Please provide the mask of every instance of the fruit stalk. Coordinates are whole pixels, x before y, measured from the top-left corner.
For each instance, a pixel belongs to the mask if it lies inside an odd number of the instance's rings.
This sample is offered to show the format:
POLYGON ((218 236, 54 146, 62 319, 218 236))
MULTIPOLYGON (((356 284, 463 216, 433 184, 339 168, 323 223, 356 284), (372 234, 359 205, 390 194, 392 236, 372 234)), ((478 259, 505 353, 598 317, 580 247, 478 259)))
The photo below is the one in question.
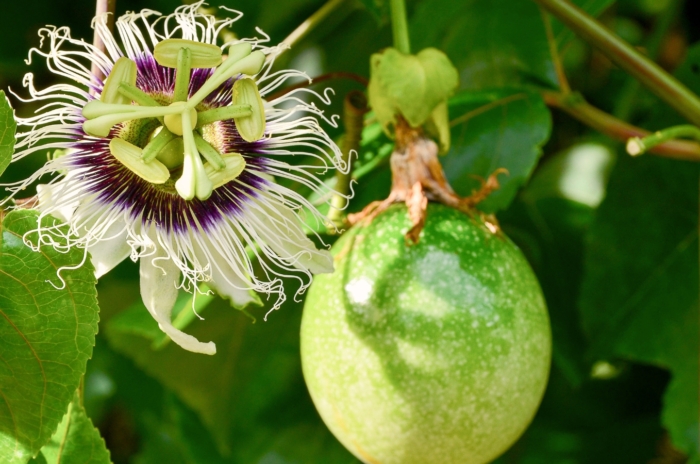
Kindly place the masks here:
POLYGON ((399 117, 395 130, 395 146, 390 159, 392 174, 392 187, 389 196, 384 200, 371 203, 360 213, 348 215, 348 221, 353 224, 363 221, 371 221, 393 203, 404 202, 407 206, 412 227, 405 235, 407 243, 417 244, 426 220, 428 201, 437 202, 471 215, 480 214, 494 234, 499 230, 495 217, 487 216, 477 212, 476 205, 488 197, 491 192, 499 188, 498 175, 507 172, 504 168, 498 169, 486 180, 482 180, 482 187, 467 198, 458 196, 450 186, 438 157, 438 145, 431 139, 426 136, 422 129, 411 127, 403 118, 399 117))

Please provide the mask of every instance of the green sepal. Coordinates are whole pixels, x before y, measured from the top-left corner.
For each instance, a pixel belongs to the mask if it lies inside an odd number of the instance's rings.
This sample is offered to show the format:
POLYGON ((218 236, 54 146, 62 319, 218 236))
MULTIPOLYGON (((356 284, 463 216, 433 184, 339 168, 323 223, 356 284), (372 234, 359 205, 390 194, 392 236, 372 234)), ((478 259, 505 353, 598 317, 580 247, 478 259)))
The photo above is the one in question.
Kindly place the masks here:
MULTIPOLYGON (((413 127, 418 127, 426 123, 438 105, 444 104, 457 88, 459 79, 458 72, 444 53, 434 48, 427 48, 414 55, 406 55, 393 48, 387 48, 383 53, 371 55, 371 77, 369 87, 369 96, 370 104, 385 131, 391 135, 392 126, 395 125, 397 115, 401 116, 413 127)), ((443 116, 438 115, 437 122, 443 116)), ((439 132, 446 132, 443 127, 439 132)))
POLYGON ((425 124, 425 128, 428 134, 438 142, 440 154, 445 154, 450 150, 451 138, 448 107, 447 100, 446 100, 436 106, 425 124))

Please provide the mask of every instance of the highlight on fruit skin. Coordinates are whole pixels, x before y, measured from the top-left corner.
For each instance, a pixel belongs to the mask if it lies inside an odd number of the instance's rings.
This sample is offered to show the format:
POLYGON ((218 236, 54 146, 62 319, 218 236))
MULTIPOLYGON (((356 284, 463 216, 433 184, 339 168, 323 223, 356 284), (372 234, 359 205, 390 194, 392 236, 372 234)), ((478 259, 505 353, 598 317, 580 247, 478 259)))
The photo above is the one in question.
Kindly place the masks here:
POLYGON ((411 226, 405 206, 394 206, 368 223, 360 223, 344 234, 333 247, 336 273, 315 277, 304 308, 301 332, 302 365, 307 386, 323 420, 336 437, 363 462, 381 464, 480 464, 492 461, 514 443, 533 419, 546 387, 551 357, 551 331, 543 295, 531 268, 517 247, 500 232, 494 235, 480 219, 432 202, 428 207, 428 219, 418 244, 407 246, 403 235, 411 226))

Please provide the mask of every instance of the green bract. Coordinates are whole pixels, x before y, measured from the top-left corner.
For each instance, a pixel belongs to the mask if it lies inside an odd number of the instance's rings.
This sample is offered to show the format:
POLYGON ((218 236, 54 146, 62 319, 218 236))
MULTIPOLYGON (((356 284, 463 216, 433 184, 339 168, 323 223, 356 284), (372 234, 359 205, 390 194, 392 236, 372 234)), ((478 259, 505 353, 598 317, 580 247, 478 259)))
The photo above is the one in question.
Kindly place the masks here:
POLYGON ((440 142, 444 146, 449 146, 449 126, 444 124, 447 119, 447 108, 444 104, 457 88, 459 79, 458 72, 444 53, 434 48, 427 48, 414 55, 406 55, 393 48, 388 48, 383 53, 371 55, 371 78, 368 90, 370 103, 384 129, 388 132, 395 123, 397 115, 401 115, 414 128, 430 122, 434 125, 446 125, 435 130, 442 137, 448 137, 440 142), (432 114, 437 110, 445 114, 432 114))
POLYGON ((476 464, 489 462, 506 450, 520 436, 534 416, 546 386, 551 354, 551 338, 548 315, 539 285, 523 255, 507 237, 491 233, 482 222, 446 207, 430 204, 426 226, 417 245, 407 247, 403 234, 411 227, 404 207, 395 207, 378 216, 370 225, 353 227, 334 246, 336 273, 316 276, 305 305, 301 330, 301 347, 304 375, 314 402, 326 424, 341 442, 364 462, 387 464, 476 464))

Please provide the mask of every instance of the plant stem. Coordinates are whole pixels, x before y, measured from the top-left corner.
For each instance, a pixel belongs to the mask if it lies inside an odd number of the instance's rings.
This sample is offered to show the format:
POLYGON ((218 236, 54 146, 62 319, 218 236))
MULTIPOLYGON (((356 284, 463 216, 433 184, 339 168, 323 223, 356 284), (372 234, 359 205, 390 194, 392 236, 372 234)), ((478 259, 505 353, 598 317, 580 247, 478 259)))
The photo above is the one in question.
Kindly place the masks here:
POLYGON ((693 138, 700 141, 700 128, 692 125, 680 125, 661 130, 642 138, 638 137, 633 137, 628 140, 627 147, 628 153, 633 156, 638 156, 646 152, 646 151, 667 141, 682 137, 693 138))
MULTIPOLYGON (((645 137, 651 134, 650 132, 627 123, 587 103, 580 94, 574 93, 566 95, 558 92, 544 90, 541 93, 547 106, 558 108, 566 112, 576 119, 596 130, 616 139, 626 141, 633 137, 645 137)), ((675 140, 669 140, 650 148, 649 152, 661 156, 678 159, 696 161, 700 161, 700 144, 691 141, 675 140)))
MULTIPOLYGON (((96 16, 99 16, 103 14, 110 13, 107 22, 107 26, 111 32, 114 26, 114 16, 116 5, 116 0, 96 0, 96 16)), ((97 33, 95 32, 93 40, 93 44, 99 51, 105 52, 106 50, 105 45, 97 33)), ((91 70, 91 72, 98 81, 102 81, 105 77, 97 64, 93 63, 91 70)))
POLYGON ((402 53, 407 55, 411 53, 410 46, 410 37, 409 37, 407 20, 405 2, 404 0, 391 0, 391 16, 393 36, 394 47, 402 53))
POLYGON ((350 191, 350 183, 352 179, 352 153, 359 151, 362 135, 364 116, 368 109, 367 98, 363 92, 355 90, 347 94, 344 101, 343 120, 345 131, 341 147, 344 162, 348 164, 346 172, 336 171, 336 181, 334 189, 337 193, 333 197, 331 201, 331 208, 328 215, 329 219, 336 224, 341 223, 342 210, 347 204, 350 191))
POLYGON ((540 11, 544 25, 547 39, 550 50, 550 52, 557 76, 557 81, 562 92, 566 94, 571 92, 570 86, 565 74, 563 66, 558 51, 557 44, 552 29, 550 16, 544 9, 540 7, 540 11))
POLYGON ((330 0, 301 24, 288 36, 282 41, 291 48, 295 44, 303 38, 329 15, 347 0, 330 0))
MULTIPOLYGON (((663 41, 669 30, 675 22, 684 2, 680 0, 671 0, 671 2, 655 22, 653 28, 645 45, 646 52, 650 59, 656 61, 663 41)), ((632 78, 627 78, 625 84, 621 89, 613 113, 614 116, 624 120, 629 120, 633 113, 634 108, 640 88, 640 82, 632 78)))
POLYGON ((622 69, 628 72, 692 123, 700 126, 700 98, 659 66, 609 30, 594 18, 566 0, 534 0, 576 33, 597 48, 622 69))

